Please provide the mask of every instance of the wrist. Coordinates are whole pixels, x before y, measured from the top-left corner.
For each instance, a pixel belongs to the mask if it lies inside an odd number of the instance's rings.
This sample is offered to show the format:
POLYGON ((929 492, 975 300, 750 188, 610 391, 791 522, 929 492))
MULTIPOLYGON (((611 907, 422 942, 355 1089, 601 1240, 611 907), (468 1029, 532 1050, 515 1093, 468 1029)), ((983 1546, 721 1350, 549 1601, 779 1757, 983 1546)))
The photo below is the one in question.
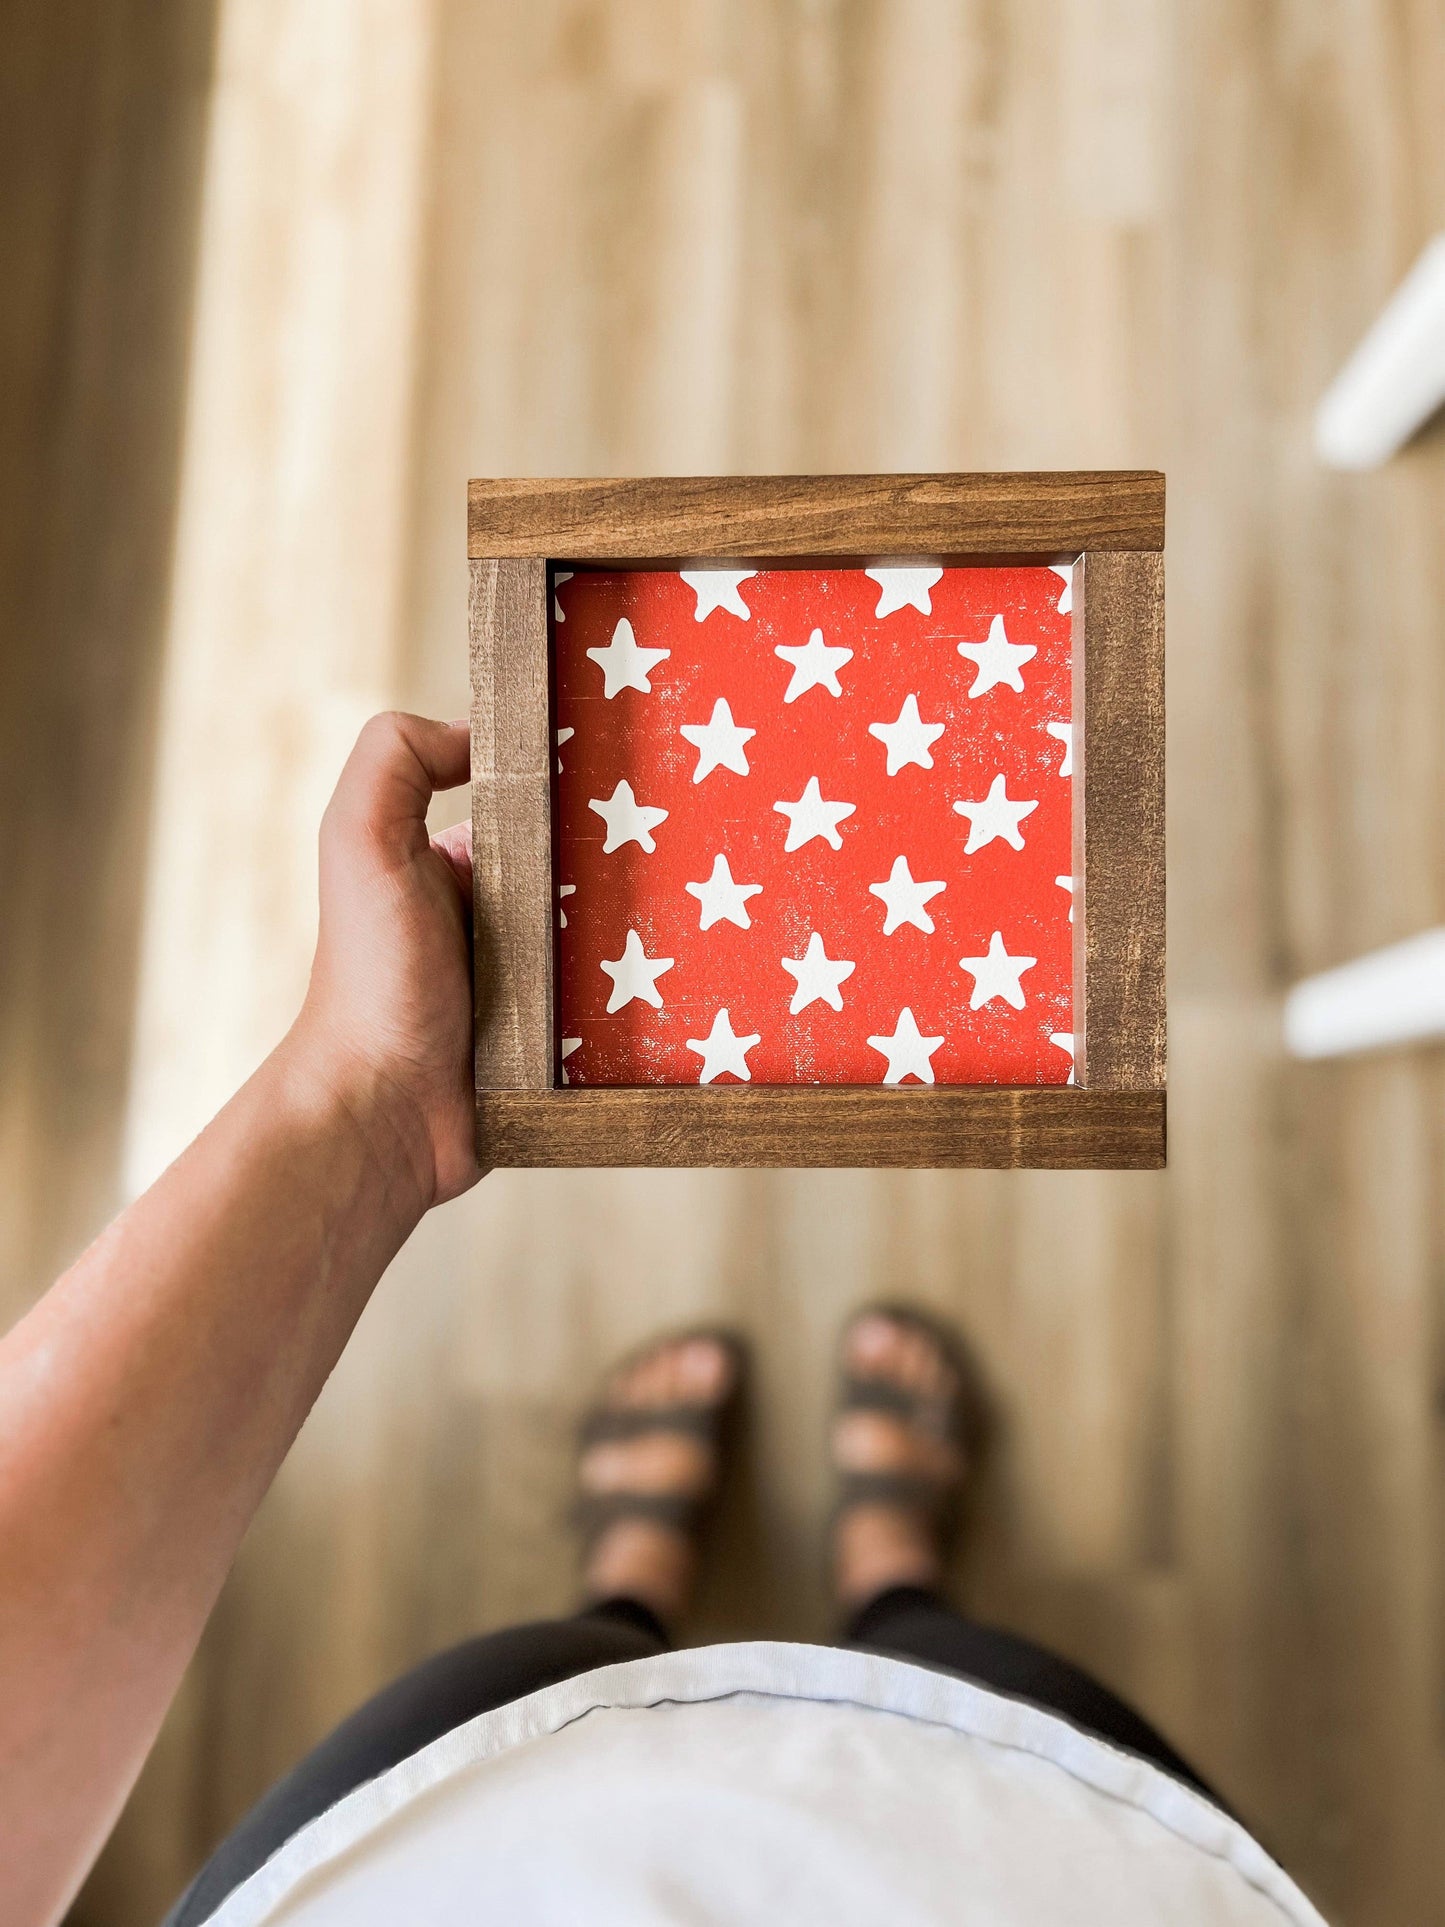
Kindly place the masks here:
POLYGON ((367 1186, 395 1220, 401 1238, 405 1238, 428 1209, 435 1195, 435 1159, 423 1119, 400 1087, 360 1053, 346 1048, 305 1008, 270 1059, 283 1104, 318 1123, 330 1135, 350 1142, 364 1168, 367 1186))

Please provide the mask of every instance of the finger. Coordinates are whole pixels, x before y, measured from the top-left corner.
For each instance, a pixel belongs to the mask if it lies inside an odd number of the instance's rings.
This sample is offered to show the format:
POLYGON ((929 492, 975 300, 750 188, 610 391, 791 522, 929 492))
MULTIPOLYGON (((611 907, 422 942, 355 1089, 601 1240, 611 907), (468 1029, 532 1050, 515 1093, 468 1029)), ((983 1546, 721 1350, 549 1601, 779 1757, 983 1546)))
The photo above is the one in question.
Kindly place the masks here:
POLYGON ((461 889, 467 906, 471 906, 473 881, 470 821, 465 821, 451 826, 431 839, 433 849, 447 861, 461 889))
POLYGON ((384 712, 369 719, 362 730, 347 766, 369 771, 396 771, 426 782, 430 793, 455 787, 468 779, 470 756, 468 725, 463 721, 443 722, 403 712, 384 712))
POLYGON ((444 723, 400 712, 387 712, 371 718, 364 726, 342 772, 332 800, 331 813, 358 822, 373 835, 403 830, 411 841, 423 835, 425 812, 434 792, 455 787, 467 779, 470 757, 468 730, 464 723, 444 723))

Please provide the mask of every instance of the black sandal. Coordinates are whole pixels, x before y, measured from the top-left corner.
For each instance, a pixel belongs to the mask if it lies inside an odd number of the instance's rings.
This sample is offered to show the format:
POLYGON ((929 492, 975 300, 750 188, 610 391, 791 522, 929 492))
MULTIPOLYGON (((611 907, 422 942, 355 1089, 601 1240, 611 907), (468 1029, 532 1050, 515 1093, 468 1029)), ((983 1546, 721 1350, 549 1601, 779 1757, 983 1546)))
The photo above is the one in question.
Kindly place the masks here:
POLYGON ((832 1423, 853 1412, 876 1412, 898 1418, 910 1431, 956 1448, 961 1470, 949 1475, 914 1472, 837 1472, 837 1494, 832 1515, 832 1536, 845 1513, 863 1505, 895 1507, 919 1514, 938 1538, 940 1555, 946 1558, 955 1540, 961 1516, 960 1500, 983 1439, 983 1408, 975 1371, 956 1337, 943 1323, 913 1308, 881 1303, 862 1307, 847 1320, 844 1337, 862 1320, 873 1316, 926 1337, 954 1373, 954 1390, 943 1403, 878 1377, 861 1377, 844 1364, 832 1423))
POLYGON ((727 1458, 728 1437, 739 1409, 747 1362, 747 1347, 738 1333, 710 1328, 697 1328, 653 1339, 613 1367, 612 1378, 660 1348, 701 1339, 717 1344, 728 1356, 732 1370, 727 1388, 718 1400, 647 1407, 600 1404, 589 1413, 578 1430, 578 1460, 593 1445, 624 1442, 665 1433, 695 1438, 711 1451, 716 1470, 707 1487, 696 1493, 658 1493, 638 1492, 580 1493, 573 1509, 573 1523, 581 1535, 584 1568, 603 1533, 620 1520, 646 1520, 695 1540, 718 1500, 727 1458))

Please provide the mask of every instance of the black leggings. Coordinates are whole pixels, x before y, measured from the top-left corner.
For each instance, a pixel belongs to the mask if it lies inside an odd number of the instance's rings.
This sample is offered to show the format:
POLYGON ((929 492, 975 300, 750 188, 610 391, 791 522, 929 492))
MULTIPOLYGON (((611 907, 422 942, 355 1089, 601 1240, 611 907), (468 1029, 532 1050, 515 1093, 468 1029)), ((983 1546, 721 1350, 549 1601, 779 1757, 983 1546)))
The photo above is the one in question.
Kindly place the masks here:
MULTIPOLYGON (((596 1667, 658 1654, 669 1647, 665 1630, 645 1607, 620 1599, 564 1620, 533 1623, 479 1636, 433 1656, 384 1689, 341 1724, 265 1795, 213 1854, 168 1917, 164 1927, 195 1927, 299 1830, 347 1794, 456 1727, 484 1712, 596 1667)), ((909 1660, 932 1670, 955 1674, 1061 1714, 1071 1722, 1153 1762, 1223 1806, 1197 1775, 1139 1715, 1083 1671, 1020 1637, 967 1620, 930 1592, 905 1586, 886 1593, 863 1609, 846 1628, 842 1643, 909 1660)))

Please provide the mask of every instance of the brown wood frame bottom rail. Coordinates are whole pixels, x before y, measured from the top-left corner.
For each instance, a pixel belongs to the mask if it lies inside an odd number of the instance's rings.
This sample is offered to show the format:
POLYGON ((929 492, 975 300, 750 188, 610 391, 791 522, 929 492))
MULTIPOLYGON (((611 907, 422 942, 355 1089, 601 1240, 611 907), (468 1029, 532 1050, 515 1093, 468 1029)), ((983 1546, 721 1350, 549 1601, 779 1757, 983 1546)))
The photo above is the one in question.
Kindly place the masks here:
POLYGON ((1162 1168, 1166 1161, 1166 1096, 1162 1090, 1123 1091, 1061 1086, 910 1088, 820 1086, 737 1088, 648 1086, 531 1092, 481 1092, 477 1104, 479 1152, 486 1166, 637 1167, 1162 1168))

